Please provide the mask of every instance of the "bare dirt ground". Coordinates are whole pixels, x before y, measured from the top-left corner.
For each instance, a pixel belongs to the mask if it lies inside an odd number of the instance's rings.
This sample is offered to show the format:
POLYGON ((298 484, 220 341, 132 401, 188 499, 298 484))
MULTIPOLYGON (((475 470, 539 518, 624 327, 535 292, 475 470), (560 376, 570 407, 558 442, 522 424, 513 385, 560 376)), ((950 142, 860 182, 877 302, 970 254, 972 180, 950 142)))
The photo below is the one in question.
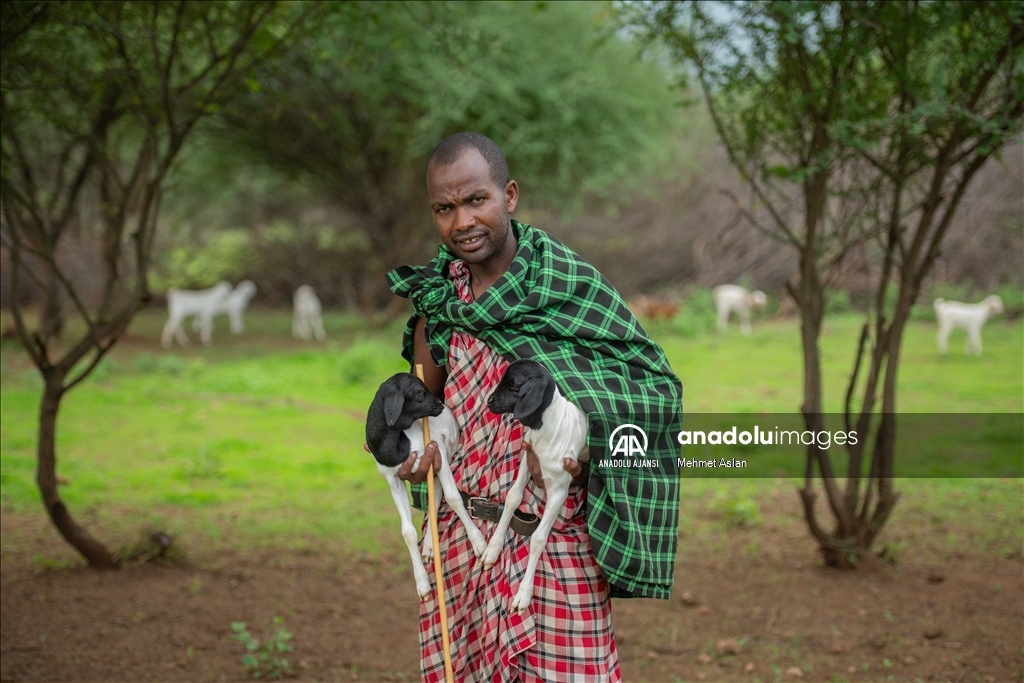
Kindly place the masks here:
MULTIPOLYGON (((280 626, 271 621, 277 615, 292 634, 291 677, 313 681, 401 681, 417 679, 416 600, 408 560, 399 544, 376 556, 347 556, 339 549, 324 548, 318 551, 189 549, 183 562, 130 563, 114 572, 85 569, 42 518, 3 511, 0 518, 4 547, 0 562, 0 680, 9 681, 236 681, 249 679, 241 663, 244 646, 232 637, 231 622, 244 620, 258 637, 280 626)), ((624 681, 1024 681, 1024 563, 1016 552, 1009 559, 944 551, 921 554, 893 567, 872 563, 855 573, 822 568, 806 533, 766 517, 763 527, 734 530, 703 558, 693 549, 703 545, 683 527, 675 593, 670 601, 614 601, 613 613, 624 681)))

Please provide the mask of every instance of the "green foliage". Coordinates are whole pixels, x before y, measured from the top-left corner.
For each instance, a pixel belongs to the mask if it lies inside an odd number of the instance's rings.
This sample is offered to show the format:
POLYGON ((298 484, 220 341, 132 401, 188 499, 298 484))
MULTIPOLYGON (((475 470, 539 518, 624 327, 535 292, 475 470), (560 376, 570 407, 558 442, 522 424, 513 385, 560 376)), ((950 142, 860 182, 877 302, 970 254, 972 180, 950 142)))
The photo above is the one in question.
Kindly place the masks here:
POLYGON ((155 291, 164 291, 171 287, 194 289, 210 287, 222 280, 237 282, 246 273, 254 271, 250 235, 247 231, 238 229, 207 232, 201 242, 175 246, 160 253, 154 268, 152 283, 155 291))
POLYGON ((665 144, 677 124, 667 79, 654 63, 637 61, 635 49, 613 32, 611 6, 556 2, 539 6, 520 3, 425 3, 413 6, 332 4, 316 37, 286 55, 280 66, 258 73, 258 85, 234 113, 224 112, 249 153, 289 170, 309 175, 349 207, 363 212, 375 206, 374 193, 396 194, 382 181, 400 179, 392 169, 406 165, 419 186, 426 153, 444 136, 467 128, 493 137, 504 150, 516 177, 523 179, 533 198, 563 209, 588 192, 598 193, 623 182, 636 185, 667 161, 671 145, 665 144))
POLYGON ((825 291, 825 312, 831 314, 848 312, 851 308, 851 300, 848 292, 844 290, 834 289, 829 289, 825 291))
MULTIPOLYGON (((288 660, 280 655, 294 650, 289 643, 293 635, 282 626, 262 643, 249 632, 245 622, 232 622, 231 627, 234 633, 232 637, 245 645, 246 653, 241 659, 241 663, 250 677, 254 679, 266 678, 272 680, 277 680, 290 674, 292 669, 288 660)), ((283 619, 276 615, 273 619, 273 624, 283 624, 283 619)))
POLYGON ((714 509, 723 516, 728 527, 752 527, 761 525, 762 519, 758 503, 750 497, 734 497, 728 494, 715 502, 714 509))
POLYGON ((217 111, 216 125, 199 132, 207 143, 175 177, 178 185, 166 198, 175 218, 174 233, 166 242, 177 251, 159 256, 159 289, 208 273, 207 278, 226 277, 227 268, 204 269, 192 259, 206 260, 208 225, 250 228, 253 238, 244 265, 261 290, 280 302, 310 275, 325 302, 355 304, 367 313, 391 299, 380 275, 385 268, 429 258, 435 240, 422 187, 427 153, 447 134, 473 129, 497 140, 528 201, 520 205, 569 213, 589 202, 625 205, 665 174, 676 159, 677 139, 687 120, 677 115, 669 78, 653 60, 636 60, 637 49, 614 29, 612 5, 588 3, 327 3, 316 33, 280 53, 280 60, 254 71, 242 97, 217 111), (278 221, 291 226, 293 234, 276 241, 263 227, 278 221))
POLYGON ((702 288, 693 290, 686 299, 681 307, 681 311, 672 322, 673 331, 683 338, 690 338, 714 331, 716 323, 716 315, 711 289, 702 288))
POLYGON ((901 549, 901 543, 894 541, 887 541, 878 553, 878 558, 889 564, 896 565, 898 560, 901 549))
POLYGON ((1024 315, 1024 291, 1020 286, 1006 285, 999 288, 998 293, 1003 301, 1004 307, 1004 311, 1003 315, 1006 320, 1017 320, 1024 315))

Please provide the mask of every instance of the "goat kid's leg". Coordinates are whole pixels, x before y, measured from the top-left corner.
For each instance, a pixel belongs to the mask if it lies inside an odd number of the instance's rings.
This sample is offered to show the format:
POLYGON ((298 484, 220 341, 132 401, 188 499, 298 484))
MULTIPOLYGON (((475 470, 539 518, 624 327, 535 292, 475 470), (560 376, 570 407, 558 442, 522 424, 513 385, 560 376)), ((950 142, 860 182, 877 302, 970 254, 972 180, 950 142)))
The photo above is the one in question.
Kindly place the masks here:
POLYGON ((534 578, 537 565, 546 545, 550 531, 565 503, 571 478, 566 477, 561 481, 548 481, 545 476, 545 484, 546 496, 544 513, 538 526, 532 535, 530 541, 530 551, 527 567, 515 597, 510 606, 510 611, 525 612, 531 603, 534 589, 534 578))
POLYGON ((421 599, 429 595, 432 590, 429 579, 418 552, 417 544, 418 534, 413 524, 410 504, 407 490, 403 481, 398 477, 396 472, 388 468, 378 467, 378 469, 388 482, 393 499, 398 510, 401 522, 401 532, 411 557, 417 592, 421 599))
POLYGON ((479 559, 483 554, 487 546, 487 541, 466 510, 459 491, 453 477, 444 448, 439 445, 439 451, 441 455, 441 467, 438 473, 438 479, 445 499, 465 528, 468 537, 472 545, 475 556, 479 559))
POLYGON ((179 345, 186 348, 190 343, 189 336, 185 333, 184 316, 175 328, 174 337, 176 341, 178 341, 179 345))
POLYGON ((979 356, 982 354, 981 329, 981 325, 973 325, 968 328, 968 343, 967 345, 968 353, 973 353, 979 356))
POLYGON ((740 320, 740 330, 743 335, 748 336, 751 334, 750 312, 749 309, 741 308, 738 313, 740 320))
POLYGON ((719 333, 724 333, 727 331, 728 319, 730 312, 730 308, 719 306, 717 313, 717 328, 719 333))
MULTIPOLYGON (((424 564, 433 564, 433 537, 428 515, 425 526, 420 553, 424 564)), ((438 478, 436 475, 434 479, 435 495, 435 508, 434 513, 436 519, 440 506, 440 497, 438 494, 438 478)), ((414 472, 418 467, 413 467, 414 472)))
POLYGON ((508 530, 512 517, 522 500, 523 495, 530 476, 529 470, 525 455, 523 455, 521 461, 520 468, 515 481, 506 496, 502 515, 492 534, 481 559, 485 570, 490 569, 497 561, 505 541, 505 536, 508 530))
POLYGON ((940 320, 939 328, 937 334, 937 343, 940 354, 946 354, 948 351, 948 339, 952 328, 940 320))
POLYGON ((230 328, 232 333, 237 335, 244 332, 244 325, 242 317, 242 312, 239 310, 233 310, 229 312, 230 328))
POLYGON ((181 321, 180 316, 171 314, 166 322, 161 335, 161 344, 163 348, 168 349, 172 346, 172 336, 176 336, 181 333, 179 329, 181 321))
POLYGON ((205 346, 210 346, 212 342, 213 315, 204 314, 200 317, 201 337, 201 343, 205 346))

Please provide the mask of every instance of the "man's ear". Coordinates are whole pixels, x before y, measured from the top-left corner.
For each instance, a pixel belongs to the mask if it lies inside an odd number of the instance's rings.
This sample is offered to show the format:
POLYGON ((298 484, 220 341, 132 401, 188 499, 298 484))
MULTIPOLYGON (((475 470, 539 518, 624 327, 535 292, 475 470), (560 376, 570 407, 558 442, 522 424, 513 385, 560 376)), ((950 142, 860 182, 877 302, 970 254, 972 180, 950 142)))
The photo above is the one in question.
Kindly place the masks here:
POLYGON ((542 380, 536 379, 526 381, 518 391, 518 397, 513 412, 514 419, 521 421, 535 413, 540 407, 543 400, 544 392, 544 384, 542 380))
POLYGON ((388 426, 394 426, 401 415, 404 404, 405 397, 401 390, 397 388, 392 388, 386 395, 384 401, 384 408, 385 418, 388 426))
POLYGON ((507 205, 508 214, 512 214, 517 206, 519 194, 518 186, 515 180, 509 180, 505 188, 504 193, 507 205))

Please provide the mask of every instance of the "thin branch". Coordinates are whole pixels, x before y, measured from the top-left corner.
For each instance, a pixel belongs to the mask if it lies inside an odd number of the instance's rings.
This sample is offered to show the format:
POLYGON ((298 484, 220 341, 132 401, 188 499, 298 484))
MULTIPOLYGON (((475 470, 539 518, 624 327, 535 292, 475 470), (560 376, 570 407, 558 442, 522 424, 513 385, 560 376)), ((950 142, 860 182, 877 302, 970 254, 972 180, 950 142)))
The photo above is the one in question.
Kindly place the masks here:
POLYGON ((56 262, 50 255, 24 245, 19 247, 43 260, 55 275, 72 300, 77 310, 86 323, 90 333, 96 343, 99 343, 96 333, 95 323, 90 317, 76 291, 56 262))
MULTIPOLYGON (((34 363, 41 371, 48 368, 49 364, 44 346, 40 351, 33 345, 22 315, 19 300, 19 268, 21 261, 19 248, 16 244, 11 247, 12 261, 10 274, 11 280, 11 302, 10 309, 14 317, 16 329, 19 339, 34 363)), ((10 211, 5 202, 4 210, 8 215, 9 224, 11 222, 10 211)))
MULTIPOLYGON (((774 239, 779 237, 769 229, 764 226, 748 211, 744 208, 737 197, 729 189, 720 189, 719 193, 729 198, 733 203, 737 212, 737 217, 741 216, 747 220, 758 232, 774 239)), ((785 236, 787 241, 794 246, 799 248, 800 244, 791 233, 786 232, 785 236)), ((730 228, 736 223, 735 222, 729 225, 730 228)))

